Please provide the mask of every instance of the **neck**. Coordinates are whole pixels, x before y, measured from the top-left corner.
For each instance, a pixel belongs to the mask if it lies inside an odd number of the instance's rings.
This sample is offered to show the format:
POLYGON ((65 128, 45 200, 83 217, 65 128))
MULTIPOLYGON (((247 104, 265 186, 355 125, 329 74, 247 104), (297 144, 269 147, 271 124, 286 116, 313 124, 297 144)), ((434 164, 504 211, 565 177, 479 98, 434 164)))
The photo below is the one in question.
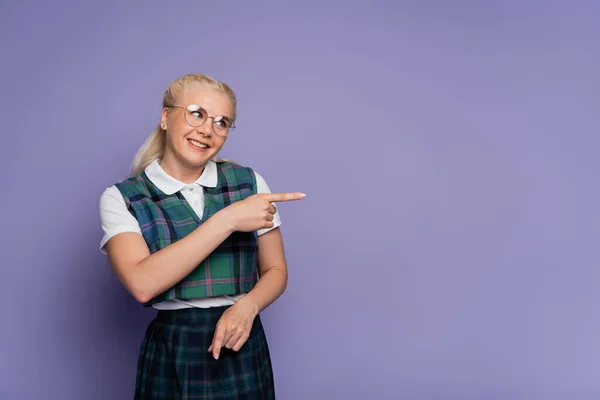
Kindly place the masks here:
POLYGON ((166 154, 165 154, 161 160, 159 160, 159 164, 167 174, 180 181, 184 183, 189 184, 195 182, 201 175, 204 170, 206 163, 199 166, 188 166, 184 165, 166 154))

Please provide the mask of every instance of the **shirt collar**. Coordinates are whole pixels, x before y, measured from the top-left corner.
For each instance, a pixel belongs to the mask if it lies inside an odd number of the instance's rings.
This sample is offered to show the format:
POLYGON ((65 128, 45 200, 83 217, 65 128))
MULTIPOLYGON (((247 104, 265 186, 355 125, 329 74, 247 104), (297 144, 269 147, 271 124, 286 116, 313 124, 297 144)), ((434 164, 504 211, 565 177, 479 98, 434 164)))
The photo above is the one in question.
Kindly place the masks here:
MULTIPOLYGON (((159 164, 158 160, 154 160, 151 164, 146 167, 145 172, 150 181, 160 190, 167 195, 172 195, 189 185, 180 181, 167 174, 159 164)), ((217 183, 217 170, 216 163, 211 160, 206 164, 201 176, 192 184, 197 184, 206 187, 216 187, 217 183)))

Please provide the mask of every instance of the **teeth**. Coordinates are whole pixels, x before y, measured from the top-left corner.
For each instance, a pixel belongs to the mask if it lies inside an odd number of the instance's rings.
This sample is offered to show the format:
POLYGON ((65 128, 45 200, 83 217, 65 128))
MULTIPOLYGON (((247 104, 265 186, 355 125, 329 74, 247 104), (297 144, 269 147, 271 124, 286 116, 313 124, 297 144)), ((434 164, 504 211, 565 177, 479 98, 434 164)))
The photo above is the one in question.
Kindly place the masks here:
POLYGON ((198 147, 205 148, 209 147, 208 146, 197 141, 192 139, 189 139, 190 142, 194 145, 198 147))

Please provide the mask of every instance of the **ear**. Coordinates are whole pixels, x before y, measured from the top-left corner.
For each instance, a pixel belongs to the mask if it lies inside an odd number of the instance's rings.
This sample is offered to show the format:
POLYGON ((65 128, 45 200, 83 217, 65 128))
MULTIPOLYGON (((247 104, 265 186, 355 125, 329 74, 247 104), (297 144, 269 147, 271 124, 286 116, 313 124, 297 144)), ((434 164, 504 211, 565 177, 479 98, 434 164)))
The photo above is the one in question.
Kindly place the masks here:
POLYGON ((160 125, 163 130, 166 130, 168 125, 167 124, 169 108, 163 108, 161 115, 161 118, 160 125))

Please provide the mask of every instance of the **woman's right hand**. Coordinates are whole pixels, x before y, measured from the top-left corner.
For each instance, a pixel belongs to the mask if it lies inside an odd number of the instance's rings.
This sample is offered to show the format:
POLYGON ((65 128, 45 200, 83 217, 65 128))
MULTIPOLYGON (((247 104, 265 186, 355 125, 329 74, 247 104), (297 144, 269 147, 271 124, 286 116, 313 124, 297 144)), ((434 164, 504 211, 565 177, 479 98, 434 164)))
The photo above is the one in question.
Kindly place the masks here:
POLYGON ((300 200, 305 197, 305 193, 292 192, 290 193, 265 193, 253 195, 243 200, 235 202, 220 211, 223 215, 228 226, 231 231, 237 231, 248 232, 266 228, 270 228, 274 226, 273 219, 276 209, 272 203, 279 202, 300 200))

